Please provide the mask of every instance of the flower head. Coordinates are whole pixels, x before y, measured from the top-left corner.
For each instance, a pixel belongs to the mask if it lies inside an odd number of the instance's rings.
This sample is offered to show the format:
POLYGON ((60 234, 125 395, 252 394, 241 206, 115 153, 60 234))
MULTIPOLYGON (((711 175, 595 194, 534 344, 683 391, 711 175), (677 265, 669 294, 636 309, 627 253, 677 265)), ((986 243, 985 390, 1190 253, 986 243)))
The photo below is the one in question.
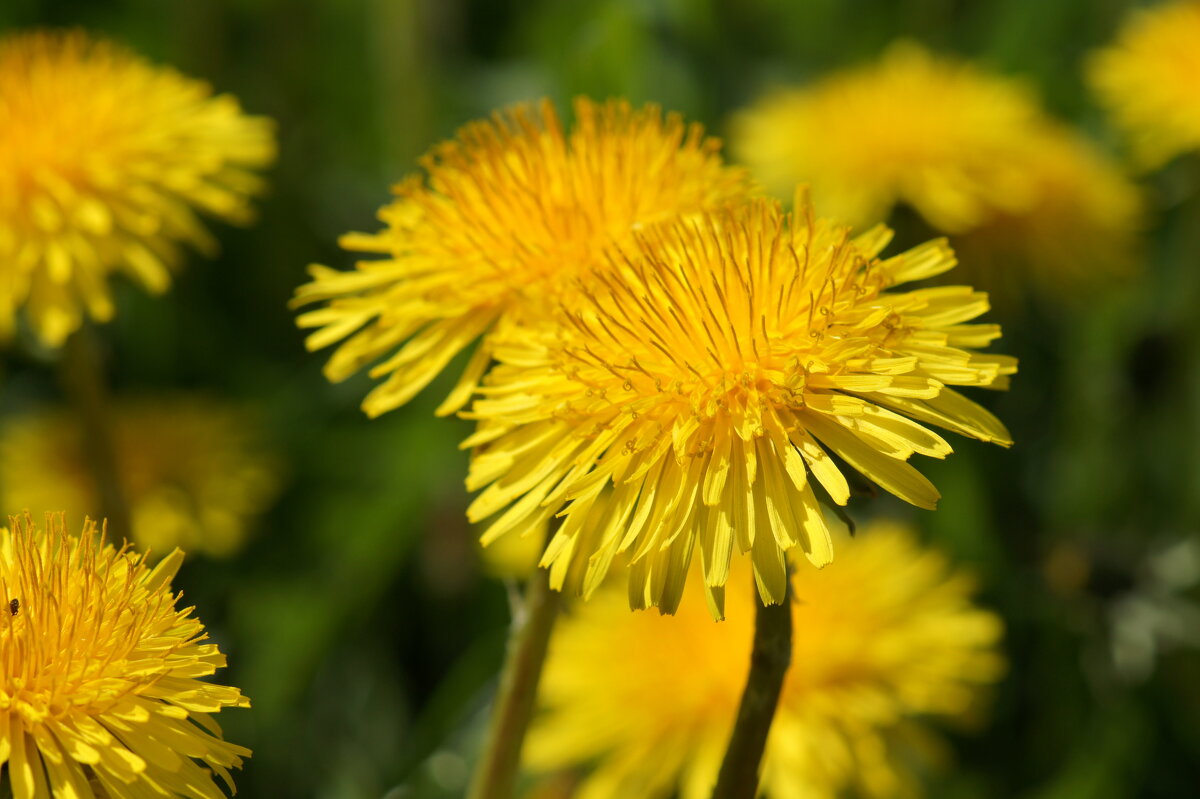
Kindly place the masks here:
POLYGON ((953 239, 970 281, 1005 299, 1016 298, 1031 286, 1060 301, 1088 295, 1086 289, 1112 284, 1135 273, 1139 263, 1139 235, 1144 214, 1142 198, 1129 179, 1116 168, 1111 159, 1079 135, 1064 129, 1049 129, 1027 142, 1021 157, 1037 200, 1028 210, 996 212, 987 223, 953 239))
POLYGON ((1093 54, 1088 65, 1088 77, 1093 90, 1112 115, 1117 125, 1130 136, 1134 155, 1142 167, 1149 169, 1158 167, 1182 152, 1200 149, 1200 49, 1196 44, 1200 37, 1200 1, 1182 0, 1135 12, 1112 45, 1093 54))
POLYGON ((809 183, 815 204, 832 217, 859 226, 884 220, 894 205, 902 202, 918 210, 936 229, 957 234, 980 224, 997 209, 1018 208, 1026 204, 1028 178, 1020 166, 995 156, 1008 152, 1043 121, 1031 94, 1021 83, 987 74, 971 64, 937 57, 907 41, 888 50, 879 62, 835 74, 808 87, 775 91, 740 113, 733 121, 732 144, 735 154, 776 196, 789 196, 797 183, 809 183))
MULTIPOLYGON (((131 510, 131 536, 138 547, 158 556, 178 547, 215 556, 230 555, 242 546, 255 517, 267 508, 279 490, 279 465, 256 435, 253 419, 238 409, 193 396, 128 399, 112 405, 111 430, 120 483, 131 510)), ((52 501, 72 518, 98 515, 101 505, 84 442, 84 434, 75 415, 61 411, 42 411, 13 417, 0 428, 0 499, 9 508, 44 507, 52 501)))
POLYGON ((195 214, 198 210, 239 223, 249 217, 248 197, 262 187, 253 171, 274 159, 273 133, 267 119, 245 116, 232 96, 213 96, 208 85, 146 62, 118 45, 77 32, 20 34, 0 40, 0 336, 12 336, 18 310, 25 308, 38 338, 55 347, 80 325, 84 314, 103 322, 115 313, 107 281, 111 273, 126 273, 155 294, 166 290, 182 241, 207 250, 214 244, 195 214))
MULTIPOLYGON (((1002 632, 998 617, 971 604, 972 581, 936 551, 919 546, 910 531, 896 524, 876 522, 861 530, 855 539, 842 538, 837 562, 823 571, 801 566, 793 577, 793 657, 764 757, 762 793, 771 799, 833 799, 850 791, 875 798, 913 794, 922 749, 937 740, 919 717, 965 718, 979 706, 984 690, 1003 670, 996 646, 1002 632)), ((683 799, 709 797, 730 734, 749 665, 753 629, 752 594, 744 589, 729 593, 730 620, 715 625, 695 602, 687 602, 676 618, 627 612, 620 588, 608 586, 585 605, 576 605, 555 631, 542 684, 543 715, 535 721, 527 749, 527 764, 539 772, 595 765, 574 795, 579 799, 658 798, 679 794, 683 799)), ((686 590, 697 600, 703 587, 692 577, 686 590)), ((744 558, 734 566, 734 576, 748 577, 744 558)))
POLYGON ((897 205, 908 206, 970 253, 971 278, 992 293, 1028 281, 1040 287, 1085 286, 1102 282, 1131 267, 1140 211, 1139 193, 1116 165, 1083 137, 1048 116, 1022 82, 988 72, 970 63, 933 55, 913 44, 902 43, 889 49, 878 62, 839 73, 803 88, 775 91, 740 113, 733 122, 732 145, 737 157, 780 196, 787 196, 797 183, 809 183, 815 203, 823 212, 857 226, 885 221, 897 205), (1014 261, 1024 268, 1014 273, 1014 261))
POLYGON ((997 325, 963 324, 987 310, 987 296, 962 285, 892 292, 892 286, 952 269, 955 256, 938 240, 885 260, 876 258, 891 234, 880 226, 853 240, 844 226, 813 218, 810 206, 788 216, 772 201, 761 200, 649 229, 598 273, 578 308, 560 308, 556 324, 549 323, 495 343, 496 365, 470 413, 481 425, 463 445, 476 447, 467 484, 473 490, 487 486, 467 510, 473 522, 502 511, 483 536, 485 543, 507 533, 537 529, 556 513, 563 519, 542 558, 559 587, 575 556, 587 560, 584 594, 597 587, 618 552, 629 555, 631 605, 675 610, 694 549, 698 549, 713 611, 718 616, 733 549, 751 553, 763 601, 782 601, 786 577, 784 553, 799 546, 817 566, 830 562, 833 550, 817 497, 845 505, 850 491, 841 461, 909 503, 932 509, 939 493, 907 460, 915 453, 942 458, 952 449, 921 421, 988 441, 1010 443, 1000 421, 950 388, 959 385, 1003 387, 1016 366, 1012 358, 973 352, 1001 335, 997 325))
POLYGON ((328 303, 299 317, 299 326, 320 328, 307 339, 310 350, 341 342, 325 369, 330 380, 343 380, 366 364, 384 359, 370 370, 371 377, 389 377, 364 400, 363 409, 373 417, 404 404, 439 374, 453 357, 484 335, 461 380, 438 411, 448 414, 463 406, 489 362, 489 334, 497 327, 554 302, 588 266, 603 263, 603 253, 615 243, 628 242, 635 229, 738 199, 748 190, 743 171, 723 165, 717 140, 705 137, 700 127, 650 105, 635 111, 624 100, 598 104, 582 98, 575 103, 575 126, 566 133, 552 106, 544 101, 537 109, 521 106, 462 128, 455 139, 436 146, 421 162, 426 176, 412 176, 395 187, 396 200, 379 212, 386 229, 376 235, 350 234, 341 239, 346 249, 388 256, 358 263, 354 272, 340 272, 321 266, 312 267, 312 282, 298 288, 295 304, 328 303))
POLYGON ((86 799, 152 796, 222 797, 213 780, 213 771, 232 787, 229 769, 239 766, 250 750, 225 742, 211 715, 229 707, 249 707, 249 702, 237 689, 200 680, 225 665, 225 659, 188 608, 180 610, 169 585, 183 558, 178 549, 153 568, 128 548, 108 545, 90 521, 79 538, 67 535, 62 516, 48 516, 47 529, 38 531, 27 516, 12 519, 12 530, 0 529, 0 594, 6 607, 0 613, 0 762, 15 799, 47 799, 51 794, 86 799))

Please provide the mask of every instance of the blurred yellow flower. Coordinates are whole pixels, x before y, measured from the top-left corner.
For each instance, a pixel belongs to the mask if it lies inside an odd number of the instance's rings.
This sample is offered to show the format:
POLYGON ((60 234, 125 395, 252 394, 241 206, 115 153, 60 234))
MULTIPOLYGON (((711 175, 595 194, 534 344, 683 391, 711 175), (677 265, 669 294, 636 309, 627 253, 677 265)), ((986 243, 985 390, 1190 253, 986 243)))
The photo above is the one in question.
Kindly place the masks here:
MULTIPOLYGON (((942 717, 961 721, 977 714, 985 688, 999 678, 1004 666, 997 649, 1003 626, 994 614, 971 605, 972 581, 936 551, 919 546, 908 528, 880 521, 839 542, 838 562, 823 570, 800 566, 793 582, 794 643, 792 661, 765 755, 761 793, 771 799, 831 799, 848 794, 891 798, 919 793, 918 765, 939 740, 918 717, 942 717)), ((543 713, 535 722, 527 747, 527 766, 541 772, 595 765, 572 795, 579 799, 657 799, 679 794, 682 799, 706 799, 710 796, 748 671, 753 630, 753 595, 744 589, 731 592, 729 621, 716 624, 691 601, 673 618, 627 611, 620 588, 606 587, 588 604, 575 606, 555 632, 542 683, 543 713)), ((746 558, 737 559, 733 571, 740 587, 748 577, 746 558)), ((693 577, 686 590, 697 600, 702 587, 693 577)))
POLYGON ((952 452, 948 443, 918 421, 1007 446, 1008 433, 996 418, 947 386, 1005 387, 1015 359, 974 352, 1000 336, 998 325, 963 324, 987 310, 987 296, 962 285, 890 293, 891 286, 948 271, 956 261, 944 241, 933 241, 883 261, 876 257, 891 237, 881 226, 852 241, 845 226, 813 218, 810 206, 787 216, 774 201, 759 200, 648 229, 614 260, 624 265, 592 276, 598 287, 577 310, 560 309, 557 326, 548 324, 499 339, 493 347, 497 362, 468 415, 481 423, 464 445, 476 447, 467 483, 470 491, 486 487, 467 510, 472 522, 500 513, 482 537, 485 544, 503 535, 539 529, 556 513, 563 518, 541 560, 559 589, 575 558, 588 561, 581 589, 587 596, 600 584, 618 552, 630 555, 630 605, 676 610, 694 549, 698 548, 712 612, 719 617, 732 551, 751 552, 763 601, 781 602, 785 586, 784 552, 799 546, 818 567, 831 561, 833 550, 817 497, 847 503, 848 482, 830 453, 895 495, 922 508, 934 508, 939 494, 908 460, 914 453, 941 458, 952 452))
POLYGON ((227 94, 215 97, 207 84, 150 64, 114 43, 93 40, 81 32, 16 34, 0 40, 0 337, 12 336, 18 311, 25 307, 36 335, 49 346, 58 346, 81 324, 84 312, 96 320, 106 321, 115 313, 107 279, 112 273, 123 272, 156 294, 166 290, 181 241, 211 251, 214 242, 195 215, 195 209, 239 223, 250 217, 248 195, 261 191, 261 180, 250 171, 274 160, 272 124, 264 118, 243 116, 236 100, 227 94))
POLYGON ((912 207, 932 227, 949 235, 973 268, 969 276, 982 288, 995 292, 1026 282, 1055 288, 1101 283, 1131 267, 1141 211, 1138 191, 1113 163, 1083 137, 1046 115, 1031 92, 1019 81, 989 73, 971 63, 935 56, 910 42, 889 48, 879 61, 830 76, 804 88, 775 91, 734 116, 730 147, 775 194, 788 197, 797 183, 809 184, 815 204, 825 213, 858 227, 886 220, 897 205, 912 207))
POLYGON ((313 265, 312 282, 299 287, 293 304, 328 303, 297 318, 301 328, 320 328, 306 339, 310 350, 341 342, 324 370, 330 381, 343 380, 367 364, 384 359, 370 370, 371 377, 389 376, 366 397, 362 408, 373 417, 404 404, 436 377, 454 356, 483 336, 460 381, 438 411, 445 415, 463 407, 490 360, 489 336, 496 326, 555 303, 587 266, 603 265, 613 243, 628 242, 634 229, 740 198, 748 191, 744 173, 722 164, 718 141, 704 136, 701 127, 650 105, 635 111, 625 101, 594 102, 583 98, 575 102, 575 126, 566 133, 551 103, 520 107, 465 126, 454 139, 437 145, 421 162, 426 175, 411 176, 393 188, 397 199, 379 212, 386 229, 376 235, 350 234, 340 240, 345 249, 388 256, 358 263, 350 273, 313 265))
POLYGON ((237 689, 200 680, 225 666, 225 659, 188 608, 180 610, 170 584, 184 557, 178 549, 152 569, 143 557, 105 542, 90 521, 79 538, 67 535, 62 515, 48 517, 46 531, 36 529, 27 515, 24 519, 12 517, 13 530, 0 529, 0 692, 0 762, 13 799, 164 797, 222 797, 213 780, 213 771, 233 788, 229 768, 239 767, 250 750, 225 742, 211 715, 229 707, 249 707, 249 701, 237 689))
POLYGON ((1133 274, 1139 262, 1139 238, 1144 212, 1141 196, 1131 182, 1115 168, 1111 160, 1082 137, 1064 129, 1048 129, 1029 141, 1022 157, 1038 200, 1031 210, 1021 213, 997 212, 987 223, 953 240, 965 267, 964 275, 973 283, 1009 300, 1022 294, 1027 284, 1059 300, 1082 295, 1079 289, 1098 288, 1133 274))
POLYGON ((891 47, 879 61, 827 77, 808 87, 775 91, 735 116, 730 137, 733 154, 778 197, 789 197, 797 183, 810 184, 814 203, 825 213, 857 227, 883 221, 898 202, 913 207, 937 229, 956 234, 979 226, 997 210, 1015 211, 1029 205, 1029 178, 1020 165, 996 156, 1011 154, 1042 121, 1032 95, 1018 82, 989 75, 970 64, 936 57, 910 42, 891 47))
POLYGON ((1115 122, 1130 138, 1135 158, 1144 169, 1156 168, 1180 153, 1200 149, 1200 45, 1200 2, 1185 0, 1136 11, 1120 32, 1114 44, 1093 54, 1088 64, 1087 74, 1093 90, 1112 115, 1115 122))
MULTIPOLYGON (((140 548, 161 556, 177 546, 192 552, 227 557, 241 547, 257 515, 269 508, 280 486, 279 463, 266 451, 250 415, 213 401, 181 396, 120 401, 113 406, 111 423, 120 482, 130 506, 133 539, 140 548)), ((70 518, 99 517, 100 499, 85 450, 82 430, 75 415, 58 411, 43 411, 9 418, 0 430, 0 495, 5 509, 42 508, 50 503, 65 510, 70 518)))

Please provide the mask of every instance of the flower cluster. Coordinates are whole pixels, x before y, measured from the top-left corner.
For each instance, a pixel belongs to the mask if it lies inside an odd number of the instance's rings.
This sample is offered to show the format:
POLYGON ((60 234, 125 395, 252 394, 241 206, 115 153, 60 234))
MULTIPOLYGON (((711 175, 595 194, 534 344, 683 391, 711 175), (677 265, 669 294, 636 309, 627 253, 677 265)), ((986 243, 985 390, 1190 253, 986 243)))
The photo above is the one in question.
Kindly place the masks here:
MULTIPOLYGON (((15 799, 226 796, 217 779, 233 792, 231 771, 251 752, 224 740, 213 714, 250 703, 236 688, 207 681, 226 659, 170 585, 184 557, 174 543, 198 544, 216 553, 238 545, 244 520, 274 489, 260 457, 243 458, 234 439, 242 420, 220 419, 174 403, 130 406, 111 433, 120 451, 117 479, 134 498, 135 535, 165 550, 155 563, 126 544, 115 548, 91 520, 78 537, 67 534, 64 514, 48 515, 45 529, 36 528, 27 512, 0 532, 0 792, 15 799)), ((216 243, 200 221, 201 213, 240 223, 252 217, 250 198, 263 189, 256 171, 275 158, 272 122, 243 114, 234 97, 214 94, 207 84, 151 64, 119 45, 77 32, 33 32, 0 38, 0 340, 10 340, 24 321, 42 346, 58 348, 89 318, 106 322, 115 312, 109 279, 121 272, 155 294, 165 291, 185 243, 210 252, 216 243)), ((51 414, 7 421, 0 473, 9 506, 65 507, 95 514, 97 502, 85 473, 86 457, 100 451, 95 434, 85 445, 81 421, 51 414)), ((87 352, 64 369, 91 368, 87 352)), ((80 404, 95 403, 97 388, 88 384, 80 404)))
POLYGON ((389 227, 378 236, 348 235, 344 246, 392 255, 344 273, 317 266, 295 301, 326 304, 299 317, 300 326, 319 327, 309 346, 342 342, 326 370, 336 380, 387 354, 370 374, 391 376, 368 396, 363 408, 372 416, 407 401, 477 338, 482 338, 462 378, 438 412, 455 411, 478 395, 463 414, 479 424, 464 446, 474 449, 467 487, 482 490, 467 512, 473 522, 495 516, 483 537, 485 544, 507 534, 541 535, 555 517, 561 520, 541 559, 557 588, 581 569, 580 590, 590 595, 619 556, 629 565, 631 605, 673 612, 680 601, 694 551, 699 553, 711 611, 722 616, 724 589, 734 552, 750 554, 763 601, 781 602, 786 584, 785 553, 798 547, 818 566, 830 562, 832 550, 820 503, 846 504, 850 491, 846 470, 854 470, 915 505, 932 509, 939 494, 907 460, 916 453, 942 458, 952 449, 927 423, 987 441, 1010 443, 1002 424, 951 386, 1003 387, 1016 362, 974 351, 1000 336, 998 326, 967 324, 988 308, 986 295, 963 286, 891 291, 898 284, 944 273, 956 264, 944 241, 933 241, 892 258, 878 258, 891 233, 880 226, 855 235, 843 224, 818 218, 806 201, 790 216, 774 201, 755 199, 741 172, 723 165, 714 141, 657 109, 579 100, 574 128, 566 135, 551 107, 520 108, 468 126, 424 160, 427 179, 409 178, 381 216, 389 227))
MULTIPOLYGON (((872 483, 919 508, 935 508, 939 495, 912 457, 946 458, 952 447, 934 428, 1008 446, 1005 426, 958 388, 1005 388, 1016 359, 982 351, 1001 335, 998 325, 978 323, 988 296, 967 285, 902 286, 945 274, 958 263, 945 239, 884 257, 892 232, 868 225, 900 202, 952 234, 1029 225, 1035 247, 1061 247, 1060 232, 1075 215, 1122 233, 1134 204, 1094 152, 1041 117, 1026 93, 1009 82, 938 61, 916 49, 896 49, 862 92, 862 75, 837 80, 746 117, 748 151, 779 166, 763 175, 790 193, 798 182, 812 182, 818 205, 801 189, 791 212, 762 196, 743 168, 728 165, 702 127, 652 107, 579 99, 569 126, 549 102, 517 107, 464 127, 394 189, 395 199, 379 213, 384 229, 342 238, 343 248, 369 256, 345 272, 315 265, 293 300, 308 348, 334 347, 325 375, 339 381, 363 369, 380 381, 362 402, 372 417, 408 403, 461 355, 466 369, 437 410, 476 421, 467 486, 479 492, 466 514, 488 525, 483 543, 517 535, 545 536, 539 564, 561 590, 570 576, 584 597, 602 593, 561 635, 549 678, 549 716, 533 758, 548 767, 607 752, 616 753, 590 778, 583 795, 632 796, 706 792, 725 737, 744 670, 750 606, 802 598, 792 609, 802 634, 767 763, 767 789, 776 796, 832 795, 846 786, 890 796, 908 772, 891 757, 913 714, 961 714, 998 672, 998 623, 969 604, 967 584, 902 534, 882 532, 848 550, 843 569, 817 576, 835 558, 826 508, 848 503, 852 486, 872 483), (675 614, 686 594, 703 595, 710 615, 737 623, 714 630, 694 599, 678 625, 624 613, 626 625, 609 618, 616 589, 601 589, 616 563, 630 607, 675 614), (690 661, 665 671, 671 685, 644 678, 646 666, 633 660, 614 670, 604 651, 664 647, 658 658, 690 661), (606 717, 594 700, 638 703, 646 718, 606 717), (1012 141, 1033 130, 1035 143, 1016 149, 1012 141), (747 590, 726 596, 726 584, 742 579, 747 590)), ((263 188, 256 171, 275 157, 269 120, 245 116, 232 97, 82 33, 37 33, 0 40, 0 337, 12 338, 23 314, 40 342, 57 348, 90 318, 105 321, 115 313, 109 278, 122 273, 164 292, 184 243, 209 251, 200 213, 239 222, 251 215, 250 198, 263 188)), ((238 689, 203 680, 226 664, 170 583, 183 560, 178 548, 156 561, 110 543, 92 521, 72 538, 61 514, 39 531, 25 515, 0 532, 0 767, 15 799, 219 796, 218 777, 232 790, 231 771, 251 752, 224 740, 212 714, 249 705, 238 689)), ((95 511, 97 494, 84 472, 128 499, 139 546, 168 549, 179 543, 215 554, 231 552, 276 488, 275 463, 259 454, 239 414, 193 402, 147 402, 122 405, 109 431, 86 412, 84 430, 58 414, 10 422, 0 443, 0 480, 10 502, 95 511)))
POLYGON ((251 217, 248 197, 261 191, 262 183, 254 171, 274 159, 274 135, 268 119, 245 116, 230 95, 213 96, 209 85, 148 63, 120 46, 75 32, 18 34, 0 41, 0 337, 12 337, 19 309, 25 308, 36 336, 45 344, 58 347, 82 322, 85 313, 99 322, 112 318, 114 307, 107 279, 122 272, 156 294, 166 291, 182 242, 210 252, 215 244, 199 220, 196 210, 239 223, 251 217))

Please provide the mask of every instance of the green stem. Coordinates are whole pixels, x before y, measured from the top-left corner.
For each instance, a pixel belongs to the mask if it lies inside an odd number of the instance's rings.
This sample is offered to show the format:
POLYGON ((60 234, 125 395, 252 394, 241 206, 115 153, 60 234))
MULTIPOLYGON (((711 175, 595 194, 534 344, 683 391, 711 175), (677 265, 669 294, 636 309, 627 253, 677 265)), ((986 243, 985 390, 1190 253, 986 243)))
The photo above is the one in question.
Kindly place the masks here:
POLYGON ((519 771, 521 749, 534 709, 538 685, 546 657, 550 638, 562 601, 561 593, 550 588, 548 569, 537 568, 530 580, 526 591, 523 612, 514 618, 507 654, 494 706, 490 730, 482 758, 475 773, 468 799, 509 799, 513 796, 519 771))
POLYGON ((107 523, 107 530, 111 539, 118 542, 131 537, 131 523, 129 509, 122 486, 107 408, 107 391, 101 367, 101 354, 92 330, 86 324, 68 338, 64 346, 60 362, 61 382, 75 409, 82 429, 84 455, 92 472, 99 498, 99 511, 107 523))
POLYGON ((761 761, 791 659, 792 643, 792 614, 789 590, 780 605, 763 605, 756 595, 755 632, 749 673, 732 734, 720 769, 716 786, 712 795, 713 799, 753 799, 757 796, 761 761))

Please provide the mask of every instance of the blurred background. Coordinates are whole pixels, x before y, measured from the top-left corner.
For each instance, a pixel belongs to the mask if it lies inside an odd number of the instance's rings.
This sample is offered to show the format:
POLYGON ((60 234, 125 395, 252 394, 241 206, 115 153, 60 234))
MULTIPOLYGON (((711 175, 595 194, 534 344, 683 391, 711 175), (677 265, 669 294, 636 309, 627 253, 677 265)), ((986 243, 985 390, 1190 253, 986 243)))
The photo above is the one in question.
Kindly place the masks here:
MULTIPOLYGON (((248 111, 277 119, 282 151, 256 224, 244 230, 213 223, 223 249, 213 261, 194 255, 165 299, 122 283, 116 321, 97 330, 114 402, 143 420, 178 402, 189 408, 163 428, 194 438, 138 456, 147 469, 168 469, 192 452, 211 447, 205 474, 244 473, 185 501, 234 505, 240 518, 212 523, 226 538, 196 545, 177 583, 231 661, 222 678, 252 697, 254 710, 221 714, 227 737, 256 751, 237 781, 243 797, 430 798, 461 796, 503 652, 512 586, 488 571, 464 516, 467 421, 431 419, 457 368, 402 409, 370 422, 357 408, 371 382, 362 375, 333 386, 320 375, 324 355, 307 354, 286 303, 311 262, 347 269, 354 260, 335 245, 342 232, 376 229, 375 212, 421 153, 465 122, 516 101, 549 96, 563 109, 574 94, 657 102, 723 136, 734 113, 774 85, 801 85, 872 58, 903 37, 1026 81, 1051 115, 1075 125, 1119 163, 1122 149, 1084 85, 1085 53, 1109 42, 1133 3, 1110 0, 739 0, 302 0, 5 0, 0 6, 0 34, 36 26, 84 27, 236 95, 248 111)), ((1196 446, 1200 413, 1200 161, 1194 153, 1135 179, 1146 209, 1135 276, 1103 291, 1004 303, 990 318, 1005 325, 999 349, 1022 359, 1011 392, 981 398, 1010 426, 1017 444, 1007 451, 954 437, 952 458, 920 465, 945 496, 938 513, 913 511, 885 500, 851 507, 851 516, 887 511, 916 523, 925 539, 980 576, 982 604, 1004 617, 1009 672, 996 691, 989 720, 952 737, 953 765, 930 778, 928 796, 1048 799, 1189 796, 1200 786, 1200 483, 1196 446)), ((62 405, 50 355, 28 346, 4 353, 0 407, 9 493, 33 468, 56 469, 46 417, 62 405)), ((898 210, 899 246, 911 246, 934 235, 915 214, 898 210)), ((182 473, 168 477, 177 488, 198 479, 182 473)))

